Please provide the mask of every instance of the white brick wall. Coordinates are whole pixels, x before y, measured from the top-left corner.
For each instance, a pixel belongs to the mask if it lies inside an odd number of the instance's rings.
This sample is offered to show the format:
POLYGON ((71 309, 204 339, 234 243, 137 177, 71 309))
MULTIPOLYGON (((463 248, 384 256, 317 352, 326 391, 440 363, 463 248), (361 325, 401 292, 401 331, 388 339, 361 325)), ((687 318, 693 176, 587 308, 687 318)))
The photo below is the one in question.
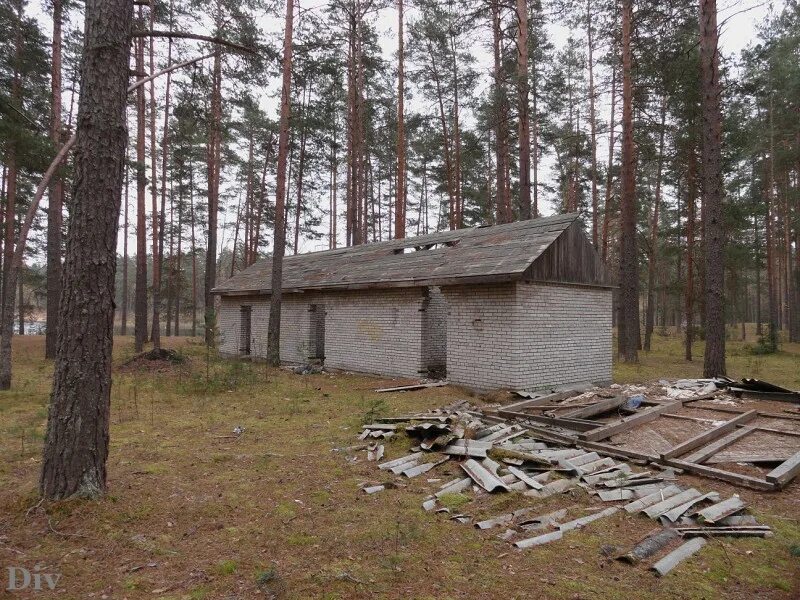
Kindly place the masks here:
MULTIPOLYGON (((267 334, 269 318, 269 298, 264 296, 252 297, 223 297, 218 316, 219 346, 220 352, 226 355, 238 355, 240 339, 240 310, 243 305, 252 305, 251 328, 251 355, 258 357, 267 357, 267 334)), ((284 294, 281 309, 281 338, 280 343, 282 360, 291 363, 307 363, 310 350, 310 323, 309 306, 316 301, 317 296, 312 294, 284 294)))
POLYGON ((517 389, 532 389, 585 381, 611 381, 611 291, 605 289, 560 285, 521 283, 501 286, 462 286, 443 289, 450 308, 448 324, 448 378, 451 382, 480 389, 508 388, 517 389))
MULTIPOLYGON (((284 362, 307 363, 310 351, 310 304, 324 305, 325 313, 325 367, 394 376, 419 377, 422 368, 421 349, 424 288, 370 291, 330 292, 307 294, 288 294, 283 297, 281 325, 281 357, 284 362)), ((239 354, 240 306, 252 305, 251 346, 252 354, 259 357, 266 356, 269 313, 269 297, 223 297, 218 318, 220 337, 220 351, 227 356, 239 354)))
POLYGON ((395 376, 418 377, 422 368, 421 355, 422 305, 425 291, 420 288, 354 291, 323 294, 327 314, 326 323, 326 367, 395 376))
MULTIPOLYGON (((612 357, 611 290, 605 289, 553 284, 514 283, 488 286, 455 286, 432 291, 426 304, 424 288, 285 294, 282 309, 281 359, 289 363, 307 363, 311 351, 311 304, 325 305, 325 366, 332 368, 392 376, 419 377, 447 348, 447 378, 454 383, 478 389, 533 389, 585 381, 610 381, 612 357), (447 314, 447 327, 441 326, 443 314, 447 314)), ((268 297, 223 297, 218 318, 221 352, 232 356, 239 353, 240 306, 252 305, 252 354, 261 357, 266 355, 269 306, 268 297)))

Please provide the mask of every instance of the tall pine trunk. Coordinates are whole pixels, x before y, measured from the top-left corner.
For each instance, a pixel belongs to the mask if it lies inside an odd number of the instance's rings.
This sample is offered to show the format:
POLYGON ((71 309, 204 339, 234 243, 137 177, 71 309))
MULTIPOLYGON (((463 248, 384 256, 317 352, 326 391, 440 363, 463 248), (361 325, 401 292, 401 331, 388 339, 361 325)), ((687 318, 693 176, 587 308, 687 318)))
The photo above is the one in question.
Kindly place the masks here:
POLYGON ((705 291, 705 340, 704 373, 706 377, 722 376, 726 375, 725 346, 726 341, 724 295, 725 238, 723 209, 722 140, 721 87, 720 82, 717 17, 716 0, 700 0, 700 46, 702 107, 703 123, 702 127, 703 143, 702 148, 705 263, 704 275, 705 291))
POLYGON ((692 349, 694 334, 694 273, 695 269, 694 248, 695 242, 696 182, 696 161, 694 147, 689 148, 687 175, 687 212, 686 235, 686 268, 685 301, 684 309, 686 330, 685 335, 685 358, 688 362, 693 360, 692 349))
MULTIPOLYGON (((47 300, 45 356, 50 359, 54 358, 55 354, 58 325, 58 304, 60 295, 61 271, 63 177, 57 173, 49 187, 47 221, 47 300)), ((63 0, 53 0, 53 34, 52 45, 50 135, 56 152, 61 148, 61 132, 62 40, 63 0)))
MULTIPOLYGON (((147 337, 147 269, 145 203, 146 184, 145 163, 145 105, 144 86, 139 86, 136 91, 137 127, 136 161, 137 177, 137 224, 136 229, 137 243, 134 320, 135 352, 141 352, 147 337)), ((136 70, 141 78, 144 70, 144 40, 140 38, 135 41, 136 70)), ((141 7, 138 19, 141 23, 141 7)))
POLYGON ((655 319, 655 288, 658 263, 659 223, 662 188, 662 179, 664 160, 664 151, 666 120, 666 96, 662 97, 660 126, 659 133, 658 162, 654 202, 651 221, 650 238, 650 253, 648 263, 648 276, 647 299, 645 327, 644 350, 650 351, 655 319))
POLYGON ((282 67, 282 84, 278 150, 276 199, 275 214, 275 228, 272 264, 271 298, 268 328, 268 341, 267 360, 273 366, 280 366, 280 337, 283 257, 285 253, 285 204, 287 160, 288 156, 292 57, 293 19, 294 0, 287 0, 282 67))
POLYGON ((633 11, 633 0, 623 0, 622 29, 623 86, 623 123, 622 191, 620 205, 620 282, 618 332, 618 345, 619 359, 623 362, 638 362, 638 355, 640 327, 639 322, 639 278, 636 224, 637 205, 636 200, 636 162, 633 132, 633 111, 632 50, 631 46, 633 11))
POLYGON ((599 248, 599 197, 597 177, 597 149, 596 116, 593 54, 594 50, 593 25, 592 20, 591 0, 587 0, 587 43, 588 47, 589 103, 590 134, 591 150, 591 165, 592 173, 591 184, 592 206, 592 241, 595 249, 599 248))
MULTIPOLYGON (((155 80, 149 84, 150 136, 150 163, 151 179, 150 183, 151 203, 152 253, 152 299, 153 309, 151 339, 155 350, 161 347, 160 339, 161 284, 162 259, 159 244, 159 233, 160 227, 158 201, 157 174, 157 160, 158 156, 156 130, 156 117, 157 109, 155 97, 155 80)), ((151 74, 155 73, 154 38, 149 39, 149 68, 151 74)), ((151 4, 150 15, 150 28, 154 30, 154 17, 155 11, 151 4)))
POLYGON ((616 122, 617 75, 617 69, 612 67, 611 107, 610 114, 609 137, 609 147, 603 213, 602 246, 602 260, 607 265, 608 257, 609 230, 611 214, 611 203, 613 196, 613 170, 614 152, 616 140, 615 132, 616 122))
POLYGON ((406 235, 406 223, 405 186, 406 182, 405 167, 405 146, 404 101, 404 21, 403 0, 397 0, 398 14, 398 73, 397 144, 397 182, 395 198, 395 239, 403 239, 406 235))
POLYGON ((52 391, 39 490, 44 498, 57 500, 72 497, 97 497, 106 489, 106 460, 108 455, 116 250, 127 129, 125 119, 132 6, 131 0, 87 0, 85 4, 85 34, 75 160, 75 171, 70 223, 67 239, 60 313, 61 333, 58 337, 52 391))
POLYGON ((211 123, 207 150, 208 194, 208 233, 205 262, 204 295, 204 327, 205 343, 210 346, 214 346, 215 330, 215 319, 214 300, 211 290, 215 287, 217 266, 216 258, 217 254, 217 229, 219 205, 220 170, 221 126, 221 81, 222 77, 221 62, 221 50, 216 48, 214 55, 211 102, 211 123))
POLYGON ((520 188, 519 209, 520 220, 531 219, 530 145, 529 94, 528 59, 529 54, 528 43, 528 8, 526 0, 517 0, 516 6, 517 22, 517 80, 519 167, 519 184, 520 188))

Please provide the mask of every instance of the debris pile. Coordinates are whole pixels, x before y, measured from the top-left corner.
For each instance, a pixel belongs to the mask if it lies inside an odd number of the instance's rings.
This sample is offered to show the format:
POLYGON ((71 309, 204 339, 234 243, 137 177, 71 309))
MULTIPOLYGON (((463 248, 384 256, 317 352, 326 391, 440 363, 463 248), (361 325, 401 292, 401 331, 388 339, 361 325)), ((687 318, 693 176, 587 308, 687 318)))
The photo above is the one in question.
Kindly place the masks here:
MULTIPOLYGON (((444 463, 457 464, 461 475, 442 484, 421 502, 425 511, 447 515, 453 522, 473 523, 479 530, 501 529, 500 537, 521 550, 554 542, 592 523, 618 513, 639 514, 656 522, 660 527, 618 558, 633 563, 663 554, 651 567, 660 576, 702 548, 709 537, 766 537, 772 535, 770 528, 746 513, 747 505, 738 495, 724 497, 719 493, 682 485, 677 478, 685 470, 671 463, 671 457, 699 450, 752 419, 750 410, 676 446, 680 450, 646 458, 622 448, 594 441, 610 437, 595 431, 624 429, 633 420, 651 421, 686 402, 675 395, 661 403, 618 395, 600 394, 596 391, 575 389, 540 393, 526 393, 524 402, 484 412, 464 401, 426 413, 385 418, 364 426, 360 438, 371 442, 366 446, 367 460, 379 462, 378 469, 397 478, 364 486, 367 495, 405 485, 401 482, 428 474, 444 463), (501 515, 475 521, 471 515, 448 508, 448 496, 471 493, 473 497, 516 491, 531 504, 501 515), (585 490, 594 501, 587 514, 565 509, 538 514, 535 501, 576 489, 585 490), (409 454, 381 462, 386 449, 380 440, 404 434, 416 442, 409 454), (596 422, 590 419, 613 413, 627 416, 608 422, 596 422), (536 412, 520 411, 535 406, 536 412), (635 472, 632 464, 643 465, 635 472)), ((710 381, 692 385, 682 384, 665 387, 693 393, 691 398, 708 398, 710 381)), ((796 473, 790 459, 781 466, 788 472, 796 473)))

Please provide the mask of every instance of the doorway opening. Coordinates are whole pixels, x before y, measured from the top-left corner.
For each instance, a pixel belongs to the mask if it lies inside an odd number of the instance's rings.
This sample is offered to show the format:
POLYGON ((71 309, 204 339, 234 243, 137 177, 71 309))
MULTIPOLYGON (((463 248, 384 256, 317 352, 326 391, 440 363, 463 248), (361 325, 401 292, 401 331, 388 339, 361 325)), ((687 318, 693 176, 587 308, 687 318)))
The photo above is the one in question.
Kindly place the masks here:
POLYGON ((252 306, 246 305, 240 307, 240 329, 239 352, 240 354, 248 356, 251 354, 252 316, 252 306))
POLYGON ((325 354, 325 318, 326 314, 324 304, 311 304, 309 308, 310 321, 309 334, 309 359, 320 364, 324 364, 325 354))
POLYGON ((426 291, 421 310, 422 314, 421 359, 423 373, 432 378, 442 379, 446 377, 447 369, 447 323, 448 307, 444 296, 439 287, 430 287, 426 291))

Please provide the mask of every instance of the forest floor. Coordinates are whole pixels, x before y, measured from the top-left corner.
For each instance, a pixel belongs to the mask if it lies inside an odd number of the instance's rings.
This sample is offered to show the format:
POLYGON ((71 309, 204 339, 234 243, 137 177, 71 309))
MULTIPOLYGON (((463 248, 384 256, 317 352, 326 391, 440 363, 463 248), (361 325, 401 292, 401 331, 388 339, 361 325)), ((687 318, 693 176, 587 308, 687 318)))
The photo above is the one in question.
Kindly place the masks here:
MULTIPOLYGON (((725 494, 740 493, 761 523, 769 524, 776 534, 770 539, 717 539, 661 580, 641 566, 630 566, 606 558, 600 549, 606 544, 625 546, 653 528, 650 520, 625 513, 603 519, 562 542, 518 552, 491 530, 485 532, 421 510, 425 481, 410 480, 407 487, 366 496, 359 488, 364 482, 381 480, 374 463, 346 461, 346 453, 333 450, 355 444, 361 424, 375 416, 427 410, 466 396, 464 391, 450 386, 394 395, 373 392, 390 381, 347 374, 298 375, 259 364, 213 359, 198 341, 171 338, 164 341, 190 359, 181 365, 162 360, 155 369, 131 363, 116 371, 112 396, 111 448, 108 464, 109 495, 98 502, 64 502, 38 508, 36 492, 52 365, 43 359, 43 337, 14 338, 14 390, 0 394, 0 589, 5 589, 8 565, 61 574, 56 592, 3 592, 9 597, 111 598, 266 598, 279 591, 286 598, 689 598, 799 598, 800 590, 800 478, 780 493, 768 494, 738 489, 716 481, 685 478, 687 482, 725 494)), ((703 347, 699 345, 695 363, 683 362, 680 341, 656 336, 654 352, 644 354, 638 367, 616 367, 615 376, 621 383, 700 375, 703 347)), ((730 376, 752 376, 800 389, 800 345, 784 345, 781 354, 757 357, 745 351, 741 342, 730 343, 730 376)), ((473 516, 497 515, 520 497, 515 494, 488 495, 468 508, 473 516)), ((133 355, 130 338, 117 338, 114 364, 121 365, 133 355)), ((408 450, 408 440, 387 441, 387 457, 394 458, 408 450)), ((542 513, 559 508, 562 497, 540 500, 542 513)), ((589 502, 581 490, 570 502, 589 502)))

